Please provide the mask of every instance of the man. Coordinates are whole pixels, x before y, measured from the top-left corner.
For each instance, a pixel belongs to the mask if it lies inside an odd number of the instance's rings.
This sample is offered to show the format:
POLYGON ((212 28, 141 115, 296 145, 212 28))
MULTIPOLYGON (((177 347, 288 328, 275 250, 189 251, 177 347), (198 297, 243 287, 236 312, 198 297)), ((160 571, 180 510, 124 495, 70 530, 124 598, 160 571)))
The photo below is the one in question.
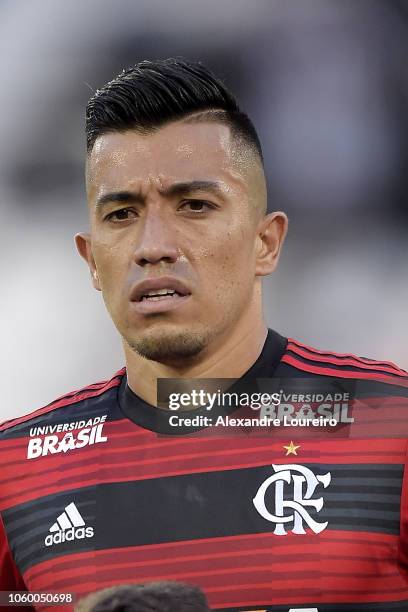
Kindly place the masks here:
POLYGON ((266 213, 266 190, 261 147, 253 125, 224 86, 201 65, 182 61, 140 62, 95 93, 87 108, 88 149, 86 175, 91 232, 76 235, 77 248, 89 267, 94 287, 101 292, 111 317, 123 339, 126 367, 110 380, 73 392, 30 414, 2 425, 0 436, 0 507, 2 519, 2 590, 72 593, 79 597, 97 589, 131 581, 182 580, 202 586, 213 610, 290 612, 373 611, 389 612, 408 609, 408 496, 403 479, 406 454, 408 375, 392 363, 319 351, 267 329, 262 312, 262 277, 275 270, 288 225, 284 212, 266 213), (266 426, 254 418, 255 394, 246 405, 225 406, 220 395, 231 389, 268 390, 273 401, 262 403, 261 416, 270 418, 266 426), (220 380, 218 401, 195 403, 188 380, 220 380), (182 410, 172 412, 157 405, 158 379, 175 379, 163 395, 178 399, 182 410), (191 392, 189 396, 171 391, 178 380, 191 392))
POLYGON ((76 607, 74 612, 209 612, 206 599, 202 591, 196 586, 170 581, 162 581, 136 585, 132 584, 109 588, 92 594, 80 601, 76 607))

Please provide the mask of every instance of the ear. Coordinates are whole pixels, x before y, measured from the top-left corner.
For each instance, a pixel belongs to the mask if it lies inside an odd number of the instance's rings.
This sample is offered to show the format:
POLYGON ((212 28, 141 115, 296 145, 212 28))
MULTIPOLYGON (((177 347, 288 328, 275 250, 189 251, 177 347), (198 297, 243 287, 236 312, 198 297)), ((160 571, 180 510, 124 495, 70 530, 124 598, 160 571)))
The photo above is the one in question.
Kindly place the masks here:
POLYGON ((288 225, 288 219, 285 213, 278 211, 266 215, 259 223, 257 231, 257 250, 255 266, 255 270, 256 276, 264 276, 270 274, 276 269, 279 258, 282 245, 286 236, 288 225))
POLYGON ((98 274, 94 258, 92 252, 90 235, 86 233, 79 233, 75 235, 75 241, 77 249, 81 257, 87 262, 91 275, 92 283, 95 289, 101 292, 101 288, 98 274))

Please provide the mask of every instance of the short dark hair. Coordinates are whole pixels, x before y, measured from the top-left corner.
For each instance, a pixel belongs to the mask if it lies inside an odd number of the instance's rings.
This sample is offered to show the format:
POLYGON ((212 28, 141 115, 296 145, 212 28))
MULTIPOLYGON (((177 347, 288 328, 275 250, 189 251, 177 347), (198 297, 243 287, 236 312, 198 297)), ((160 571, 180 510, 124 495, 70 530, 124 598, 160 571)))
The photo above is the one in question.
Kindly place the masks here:
POLYGON ((79 612, 210 612, 205 595, 197 586, 171 581, 160 581, 143 584, 124 585, 101 590, 83 599, 75 609, 79 612))
POLYGON ((196 120, 210 120, 228 124, 234 136, 238 136, 255 149, 263 162, 262 148, 255 127, 249 118, 239 107, 236 99, 220 80, 199 62, 191 62, 184 59, 169 59, 155 61, 145 60, 123 71, 119 75, 96 92, 88 102, 86 112, 87 152, 91 152, 96 139, 103 134, 111 132, 122 132, 133 129, 143 133, 148 133, 170 122, 178 120, 194 113, 200 113, 196 120))

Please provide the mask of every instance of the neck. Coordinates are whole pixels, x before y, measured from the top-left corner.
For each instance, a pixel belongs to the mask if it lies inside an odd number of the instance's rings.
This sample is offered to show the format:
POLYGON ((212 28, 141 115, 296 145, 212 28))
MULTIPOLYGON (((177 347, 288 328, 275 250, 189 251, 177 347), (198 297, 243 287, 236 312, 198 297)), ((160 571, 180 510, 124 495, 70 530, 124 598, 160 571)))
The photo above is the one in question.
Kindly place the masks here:
POLYGON ((261 352, 267 336, 268 330, 264 320, 260 316, 257 323, 246 326, 241 325, 232 330, 228 329, 216 339, 213 346, 208 346, 204 352, 202 359, 194 363, 176 367, 145 359, 133 351, 128 345, 124 345, 127 369, 128 383, 133 392, 151 405, 157 406, 157 378, 239 378, 255 363, 261 352))

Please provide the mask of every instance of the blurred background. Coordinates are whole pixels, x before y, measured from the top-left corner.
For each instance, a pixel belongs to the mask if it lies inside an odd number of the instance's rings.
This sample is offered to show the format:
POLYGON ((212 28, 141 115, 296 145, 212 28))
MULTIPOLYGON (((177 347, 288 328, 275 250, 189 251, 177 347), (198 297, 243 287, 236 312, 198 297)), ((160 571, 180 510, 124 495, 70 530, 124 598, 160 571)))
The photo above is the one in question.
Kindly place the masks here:
POLYGON ((100 294, 92 290, 86 267, 74 249, 73 234, 88 227, 83 175, 85 151, 84 108, 91 93, 126 67, 144 59, 180 56, 203 61, 218 74, 235 93, 257 127, 264 148, 269 186, 269 208, 287 211, 291 227, 278 271, 265 282, 265 310, 268 324, 281 333, 320 348, 393 361, 408 370, 408 72, 408 1, 400 0, 208 0, 204 2, 147 0, 3 0, 0 6, 0 136, 1 284, 0 301, 2 396, 0 421, 31 411, 76 388, 111 376, 123 363, 120 340, 105 311, 100 294))

